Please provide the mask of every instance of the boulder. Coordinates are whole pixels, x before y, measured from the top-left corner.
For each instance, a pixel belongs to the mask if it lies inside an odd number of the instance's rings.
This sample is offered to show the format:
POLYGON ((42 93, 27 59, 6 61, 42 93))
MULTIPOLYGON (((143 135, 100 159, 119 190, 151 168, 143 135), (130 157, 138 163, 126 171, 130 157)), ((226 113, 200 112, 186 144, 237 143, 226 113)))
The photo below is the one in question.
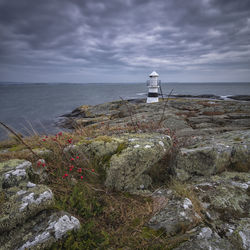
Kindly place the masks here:
POLYGON ((151 183, 151 178, 148 174, 148 172, 158 161, 162 159, 165 154, 171 149, 172 145, 172 141, 170 137, 165 135, 157 134, 153 133, 151 134, 124 134, 118 138, 125 143, 126 147, 125 149, 118 153, 113 155, 110 159, 108 167, 106 169, 106 178, 105 185, 110 188, 118 190, 133 192, 139 190, 147 189, 151 183))
POLYGON ((37 169, 33 169, 32 164, 28 161, 16 159, 0 163, 0 192, 1 196, 0 205, 0 249, 41 249, 50 247, 52 243, 66 236, 67 232, 71 230, 78 229, 80 226, 78 219, 63 212, 54 212, 50 209, 54 204, 54 199, 52 191, 48 187, 31 182, 30 176, 38 175, 37 169))
POLYGON ((242 131, 227 132, 222 134, 210 136, 210 138, 204 138, 203 140, 192 146, 187 148, 181 148, 179 154, 177 155, 175 164, 173 167, 173 171, 178 179, 182 181, 187 180, 195 176, 208 176, 223 172, 227 169, 230 169, 238 171, 250 171, 250 130, 242 131))
POLYGON ((59 212, 53 213, 49 211, 44 211, 39 214, 39 216, 33 217, 26 221, 25 224, 18 226, 11 231, 2 233, 0 237, 0 249, 18 249, 22 250, 29 249, 47 249, 55 242, 65 237, 69 231, 76 230, 80 228, 80 223, 78 219, 65 212, 59 212))
POLYGON ((188 249, 199 250, 208 250, 212 249, 229 250, 236 250, 235 246, 231 244, 231 242, 227 239, 221 237, 209 227, 200 227, 196 229, 196 234, 187 241, 179 245, 179 246, 173 249, 178 250, 184 250, 188 249))
POLYGON ((173 144, 170 136, 156 133, 126 134, 126 133, 119 136, 101 136, 94 139, 83 139, 76 145, 71 145, 65 149, 66 152, 74 154, 80 154, 82 153, 98 160, 101 167, 105 174, 105 184, 108 188, 122 191, 135 192, 138 190, 144 190, 148 188, 152 181, 148 173, 154 165, 164 157, 172 148, 173 144))
POLYGON ((167 200, 164 206, 161 206, 160 210, 156 212, 152 218, 148 221, 148 226, 156 230, 163 229, 167 235, 172 236, 178 233, 183 233, 188 230, 194 227, 201 222, 202 219, 198 213, 196 212, 192 202, 188 197, 182 197, 172 190, 159 190, 153 194, 153 200, 163 197, 167 200))
POLYGON ((27 170, 30 170, 32 164, 29 162, 24 160, 14 159, 15 160, 11 160, 4 162, 0 163, 0 189, 3 188, 5 189, 10 187, 17 186, 22 182, 28 181, 28 174, 27 170))
POLYGON ((51 190, 45 186, 40 185, 36 185, 28 181, 26 189, 15 189, 16 194, 10 196, 8 200, 2 205, 0 215, 0 232, 12 230, 10 229, 14 228, 18 224, 23 224, 27 219, 36 215, 40 212, 51 207, 54 203, 53 195, 51 190))

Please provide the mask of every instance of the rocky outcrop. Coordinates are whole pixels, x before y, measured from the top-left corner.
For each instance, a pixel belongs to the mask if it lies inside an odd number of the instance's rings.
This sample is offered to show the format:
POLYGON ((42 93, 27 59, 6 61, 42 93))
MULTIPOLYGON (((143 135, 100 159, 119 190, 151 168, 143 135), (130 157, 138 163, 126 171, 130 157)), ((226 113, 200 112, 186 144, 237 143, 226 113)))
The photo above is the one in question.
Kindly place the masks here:
POLYGON ((148 189, 152 182, 149 172, 155 165, 158 162, 171 150, 173 143, 170 136, 156 133, 147 134, 146 132, 141 134, 123 134, 119 136, 101 136, 91 140, 82 140, 76 145, 69 146, 66 151, 73 153, 77 152, 87 154, 98 159, 105 173, 105 184, 108 188, 123 191, 134 192, 148 189))
POLYGON ((175 166, 173 168, 177 178, 182 181, 187 180, 197 175, 209 176, 215 174, 220 173, 226 170, 233 170, 249 172, 250 168, 250 130, 246 130, 244 131, 240 131, 228 132, 221 134, 217 135, 213 135, 208 138, 203 138, 203 140, 197 143, 186 148, 181 148, 176 160, 175 166))
MULTIPOLYGON (((165 107, 166 101, 148 105, 142 100, 121 101, 91 106, 81 106, 65 117, 64 126, 72 128, 76 126, 94 127, 96 131, 105 131, 105 135, 90 138, 82 137, 75 145, 71 145, 64 149, 65 154, 79 155, 83 159, 93 159, 97 166, 97 175, 102 176, 103 183, 109 189, 128 192, 139 195, 146 195, 152 198, 153 206, 152 216, 146 225, 151 231, 160 230, 166 237, 173 238, 176 243, 173 249, 250 249, 250 243, 250 174, 250 104, 246 102, 172 98, 165 107), (158 189, 154 190, 155 185, 158 189)), ((54 212, 50 209, 54 201, 52 191, 47 187, 33 182, 39 183, 47 178, 46 171, 40 169, 23 160, 14 160, 0 164, 0 172, 1 198, 0 245, 5 249, 45 248, 64 236, 67 231, 79 228, 79 220, 64 212, 54 212)))
POLYGON ((175 237, 178 235, 184 235, 186 240, 174 249, 249 249, 250 238, 249 231, 250 199, 249 195, 250 185, 250 173, 228 172, 224 172, 223 174, 206 177, 199 177, 188 184, 183 185, 179 182, 179 186, 174 185, 168 189, 160 189, 152 194, 156 209, 153 216, 149 221, 148 226, 154 229, 161 229, 168 235, 175 237))
POLYGON ((64 236, 68 231, 79 228, 80 226, 78 219, 64 212, 53 212, 51 209, 54 203, 54 199, 52 191, 47 187, 43 185, 32 183, 29 176, 35 173, 30 162, 23 160, 12 160, 0 163, 0 191, 1 195, 0 208, 0 249, 28 249, 49 247, 53 243, 64 236))
POLYGON ((164 101, 147 105, 143 99, 136 100, 120 101, 96 105, 97 106, 82 106, 73 111, 72 113, 65 115, 60 124, 62 127, 73 128, 79 126, 93 126, 91 125, 102 126, 107 125, 110 127, 115 127, 119 126, 121 128, 129 124, 131 125, 131 116, 132 116, 134 123, 145 123, 150 124, 161 121, 164 127, 176 131, 177 134, 181 136, 206 135, 220 132, 249 129, 250 127, 250 103, 248 102, 229 101, 205 99, 200 99, 170 98, 166 106, 165 101, 164 101))
POLYGON ((113 155, 110 159, 109 165, 106 169, 106 179, 105 184, 107 187, 117 189, 115 190, 131 191, 148 189, 152 181, 148 173, 151 168, 170 150, 172 145, 172 141, 170 137, 165 135, 155 134, 135 134, 133 135, 124 135, 121 137, 127 147, 118 154, 113 155))

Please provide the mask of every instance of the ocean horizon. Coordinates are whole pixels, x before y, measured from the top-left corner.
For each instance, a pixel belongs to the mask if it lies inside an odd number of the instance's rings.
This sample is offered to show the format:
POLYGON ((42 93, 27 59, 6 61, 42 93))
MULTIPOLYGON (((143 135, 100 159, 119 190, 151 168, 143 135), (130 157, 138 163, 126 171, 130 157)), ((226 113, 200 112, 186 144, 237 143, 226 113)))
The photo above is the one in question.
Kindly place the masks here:
MULTIPOLYGON (((13 128, 18 132, 24 135, 32 135, 35 131, 40 134, 52 134, 61 130, 55 124, 60 118, 63 115, 82 105, 93 105, 122 99, 128 99, 145 98, 147 95, 147 88, 146 83, 80 83, 34 83, 0 82, 0 120, 13 128)), ((162 86, 163 93, 167 95, 173 89, 173 95, 201 95, 206 94, 217 95, 223 97, 234 95, 250 95, 250 82, 209 82, 205 83, 193 82, 172 82, 164 83, 163 81, 162 86)), ((0 128, 0 140, 8 138, 8 133, 2 128, 0 128)))

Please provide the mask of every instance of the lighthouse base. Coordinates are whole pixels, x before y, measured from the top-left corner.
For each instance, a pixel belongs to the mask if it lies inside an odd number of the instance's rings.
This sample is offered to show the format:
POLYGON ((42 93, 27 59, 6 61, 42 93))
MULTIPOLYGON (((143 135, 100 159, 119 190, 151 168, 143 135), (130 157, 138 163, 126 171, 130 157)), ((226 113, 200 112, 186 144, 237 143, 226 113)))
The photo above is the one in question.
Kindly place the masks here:
POLYGON ((157 97, 147 97, 147 103, 154 103, 159 102, 159 98, 157 97))

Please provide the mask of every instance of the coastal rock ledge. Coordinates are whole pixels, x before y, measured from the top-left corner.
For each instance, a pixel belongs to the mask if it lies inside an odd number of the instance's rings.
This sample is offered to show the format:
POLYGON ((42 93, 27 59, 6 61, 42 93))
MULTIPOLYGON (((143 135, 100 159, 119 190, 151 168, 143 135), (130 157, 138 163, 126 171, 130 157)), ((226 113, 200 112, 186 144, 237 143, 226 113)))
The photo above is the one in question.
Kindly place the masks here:
MULTIPOLYGON (((109 162, 105 166, 106 175, 105 186, 118 190, 150 196, 154 204, 153 212, 147 226, 153 230, 163 230, 167 237, 171 237, 180 243, 174 249, 250 249, 250 172, 250 102, 197 99, 171 98, 166 105, 164 101, 153 104, 146 104, 144 100, 132 100, 125 102, 121 101, 91 106, 83 106, 66 115, 65 119, 62 125, 69 128, 80 127, 100 129, 105 128, 115 131, 118 126, 121 131, 135 130, 126 135, 122 134, 118 136, 110 135, 110 140, 117 143, 110 155, 109 162), (120 142, 127 146, 118 153, 117 148, 120 142), (167 133, 169 138, 162 139, 167 133), (154 190, 158 183, 159 188, 154 190)), ((108 149, 108 142, 77 145, 77 150, 95 153, 102 157, 106 154, 98 154, 105 144, 108 149)))
MULTIPOLYGON (((171 245, 171 249, 195 249, 250 250, 250 102, 210 100, 176 98, 149 105, 140 100, 122 101, 90 106, 82 106, 68 114, 63 124, 69 128, 77 127, 87 132, 95 133, 94 136, 78 135, 78 140, 68 143, 62 152, 70 159, 81 158, 93 160, 98 181, 106 194, 113 193, 148 199, 152 205, 149 215, 143 225, 143 230, 159 237, 165 237, 171 245)), ((11 160, 0 163, 0 249, 41 249, 48 248, 55 242, 63 238, 68 231, 80 229, 80 223, 78 219, 63 211, 57 212, 53 211, 54 197, 51 189, 44 185, 33 183, 31 177, 36 175, 34 166, 27 160, 11 160)), ((39 173, 39 177, 47 178, 39 173)))
POLYGON ((33 183, 29 180, 32 173, 32 164, 28 161, 16 159, 0 163, 0 193, 1 197, 0 204, 0 249, 18 249, 22 250, 27 249, 41 249, 50 247, 56 241, 63 238, 68 231, 75 230, 80 227, 80 223, 78 219, 63 211, 58 212, 54 212, 51 209, 54 204, 54 197, 52 191, 46 186, 33 183))

